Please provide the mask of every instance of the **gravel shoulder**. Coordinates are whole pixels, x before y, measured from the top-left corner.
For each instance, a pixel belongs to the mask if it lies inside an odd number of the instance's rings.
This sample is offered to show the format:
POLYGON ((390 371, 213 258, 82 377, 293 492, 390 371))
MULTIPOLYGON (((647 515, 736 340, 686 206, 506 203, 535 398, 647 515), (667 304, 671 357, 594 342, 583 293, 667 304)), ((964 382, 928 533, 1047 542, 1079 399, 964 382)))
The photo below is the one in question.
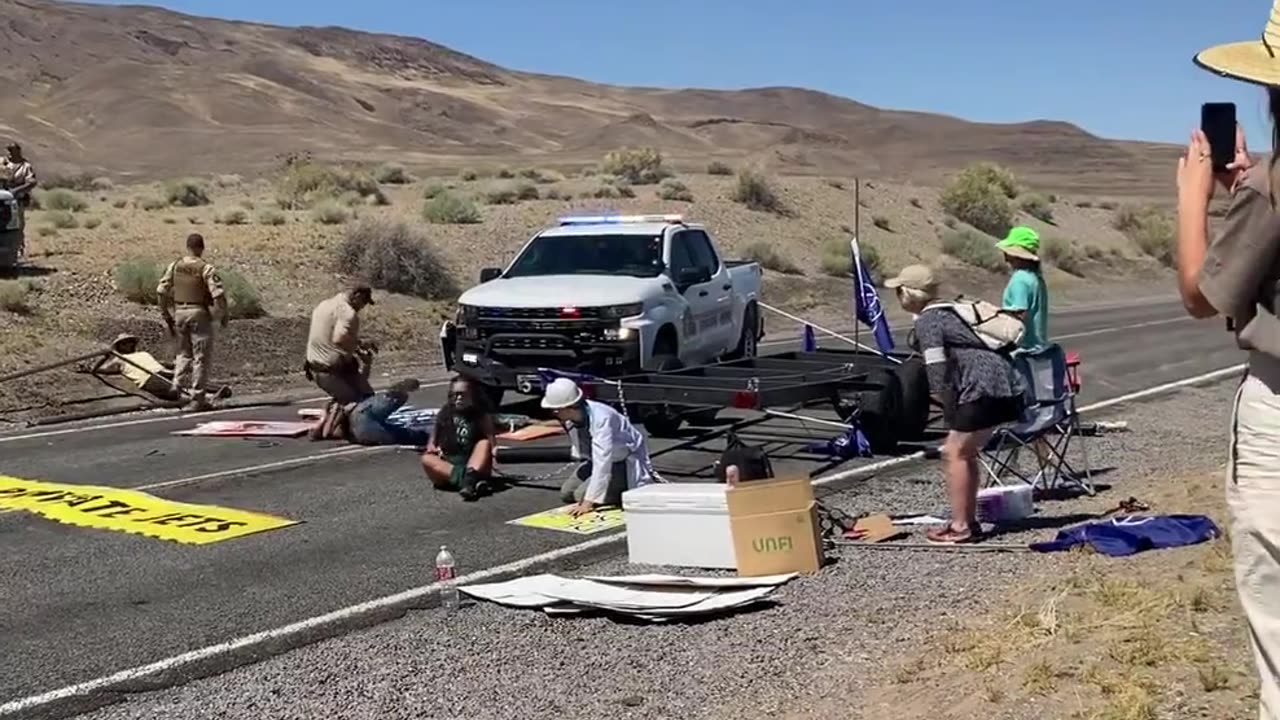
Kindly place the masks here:
MULTIPOLYGON (((840 549, 836 561, 816 577, 797 580, 780 591, 780 603, 768 609, 696 624, 634 626, 599 618, 551 619, 539 613, 480 604, 452 616, 430 610, 185 686, 139 695, 84 716, 93 720, 136 718, 554 718, 887 717, 882 708, 905 705, 885 687, 902 684, 903 667, 935 646, 941 634, 1022 601, 1024 588, 1071 572, 1078 554, 964 553, 939 549, 927 551, 840 549)), ((1212 485, 1224 457, 1233 382, 1224 382, 1140 404, 1110 408, 1096 417, 1127 420, 1131 431, 1090 439, 1093 468, 1109 468, 1098 481, 1114 486, 1094 498, 1042 503, 1036 529, 1003 535, 999 542, 1023 542, 1048 536, 1083 514, 1104 511, 1130 495, 1160 494, 1159 511, 1206 512, 1191 495, 1165 492, 1195 476, 1212 485)), ((937 512, 945 508, 938 466, 929 462, 828 493, 824 500, 849 511, 937 512)), ((598 574, 636 572, 620 557, 571 571, 598 574)), ((1069 717, 1077 708, 1061 704, 1037 709, 1033 717, 1069 717)), ((1124 572, 1124 564, 1102 562, 1100 573, 1124 572)), ((1153 558, 1177 558, 1196 549, 1148 554, 1153 558)), ((978 704, 973 717, 993 716, 978 704)), ((936 697, 914 688, 916 698, 936 697)))

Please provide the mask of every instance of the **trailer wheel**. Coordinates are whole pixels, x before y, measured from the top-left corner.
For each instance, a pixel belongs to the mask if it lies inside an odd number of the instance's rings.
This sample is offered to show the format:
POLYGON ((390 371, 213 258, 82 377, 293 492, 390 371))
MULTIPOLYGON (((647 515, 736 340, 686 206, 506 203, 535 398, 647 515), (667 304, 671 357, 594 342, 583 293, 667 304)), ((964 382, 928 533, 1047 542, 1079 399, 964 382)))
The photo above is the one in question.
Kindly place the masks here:
MULTIPOLYGON (((644 417, 643 424, 650 435, 661 438, 673 438, 677 437, 684 420, 682 408, 678 406, 664 405, 650 406, 644 417)), ((683 364, 676 355, 660 354, 652 357, 652 372, 659 372, 683 369, 683 364)))
POLYGON ((899 379, 902 391, 902 406, 901 423, 898 429, 899 440, 919 440, 923 438, 928 424, 930 412, 930 392, 927 374, 923 362, 916 357, 898 366, 896 373, 899 379))
POLYGON ((860 410, 860 426, 874 454, 886 454, 894 452, 900 439, 899 432, 902 425, 902 403, 903 389, 897 374, 890 369, 876 369, 869 373, 868 382, 879 385, 877 389, 857 392, 857 403, 860 410))

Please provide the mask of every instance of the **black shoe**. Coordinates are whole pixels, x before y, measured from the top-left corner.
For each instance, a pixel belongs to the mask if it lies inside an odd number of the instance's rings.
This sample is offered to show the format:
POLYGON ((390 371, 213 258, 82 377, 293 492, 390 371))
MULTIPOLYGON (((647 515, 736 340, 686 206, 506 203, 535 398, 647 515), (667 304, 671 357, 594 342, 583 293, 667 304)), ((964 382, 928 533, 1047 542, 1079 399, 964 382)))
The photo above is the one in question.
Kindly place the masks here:
POLYGON ((463 475, 459 492, 459 496, 466 502, 473 502, 479 499, 479 493, 477 479, 473 472, 469 471, 463 475))
POLYGON ((485 478, 478 478, 475 485, 477 493, 481 496, 490 496, 493 492, 493 486, 489 480, 485 478))

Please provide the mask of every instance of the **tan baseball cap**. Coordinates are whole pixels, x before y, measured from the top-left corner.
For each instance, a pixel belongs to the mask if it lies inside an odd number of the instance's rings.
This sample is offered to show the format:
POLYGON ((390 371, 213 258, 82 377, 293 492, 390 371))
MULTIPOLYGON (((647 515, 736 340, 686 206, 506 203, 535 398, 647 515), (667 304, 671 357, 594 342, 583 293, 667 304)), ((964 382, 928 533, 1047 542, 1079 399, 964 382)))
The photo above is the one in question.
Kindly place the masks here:
POLYGON ((904 288, 921 291, 931 291, 937 288, 939 283, 931 267, 917 264, 904 267, 897 276, 886 280, 884 286, 891 289, 904 288))

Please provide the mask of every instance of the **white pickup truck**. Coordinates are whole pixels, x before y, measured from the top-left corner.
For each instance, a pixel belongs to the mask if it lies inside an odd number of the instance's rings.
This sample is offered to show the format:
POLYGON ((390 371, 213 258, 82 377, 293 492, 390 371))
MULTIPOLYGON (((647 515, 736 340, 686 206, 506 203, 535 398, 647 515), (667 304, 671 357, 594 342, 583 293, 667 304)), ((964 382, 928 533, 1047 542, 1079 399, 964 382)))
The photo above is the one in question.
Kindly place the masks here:
POLYGON ((496 401, 510 388, 529 395, 540 391, 539 367, 611 378, 647 370, 666 370, 756 354, 763 329, 758 303, 763 273, 758 263, 724 260, 704 226, 685 222, 680 215, 562 217, 558 225, 535 234, 505 269, 491 268, 481 271, 480 284, 461 294, 456 319, 440 330, 447 368, 482 382, 496 401))

